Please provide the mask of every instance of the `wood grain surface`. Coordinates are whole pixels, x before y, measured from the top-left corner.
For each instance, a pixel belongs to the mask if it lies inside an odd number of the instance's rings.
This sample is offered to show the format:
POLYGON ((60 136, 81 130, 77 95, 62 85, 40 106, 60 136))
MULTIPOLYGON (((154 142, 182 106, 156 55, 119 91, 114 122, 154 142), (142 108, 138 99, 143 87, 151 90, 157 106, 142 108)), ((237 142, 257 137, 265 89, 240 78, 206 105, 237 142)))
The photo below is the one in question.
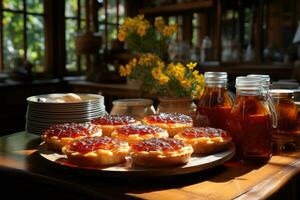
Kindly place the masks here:
POLYGON ((92 197, 96 198, 113 199, 193 199, 214 199, 218 200, 229 199, 266 199, 276 192, 281 190, 285 184, 299 173, 300 165, 300 152, 289 153, 281 155, 274 155, 269 162, 260 164, 240 162, 226 162, 225 164, 201 171, 187 174, 161 177, 156 176, 150 177, 108 177, 96 176, 86 173, 77 173, 61 167, 46 160, 39 155, 37 148, 41 141, 38 136, 22 132, 6 136, 0 138, 0 173, 11 176, 15 178, 26 177, 26 184, 30 185, 31 182, 39 182, 39 187, 44 188, 50 184, 59 187, 63 190, 77 192, 89 199, 92 197))

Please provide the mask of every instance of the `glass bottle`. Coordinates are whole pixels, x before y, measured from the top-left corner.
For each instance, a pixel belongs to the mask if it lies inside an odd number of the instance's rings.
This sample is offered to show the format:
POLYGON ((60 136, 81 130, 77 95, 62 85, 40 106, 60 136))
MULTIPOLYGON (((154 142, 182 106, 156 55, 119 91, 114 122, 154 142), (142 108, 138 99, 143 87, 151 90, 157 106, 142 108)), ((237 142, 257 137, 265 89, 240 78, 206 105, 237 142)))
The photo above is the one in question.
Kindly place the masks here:
POLYGON ((207 72, 204 74, 205 86, 203 94, 199 100, 197 108, 195 124, 197 126, 207 126, 217 128, 226 129, 226 121, 230 112, 232 105, 232 98, 227 89, 227 72, 207 72))
POLYGON ((263 93, 262 83, 262 79, 259 77, 241 77, 236 77, 236 97, 232 108, 230 114, 230 118, 228 121, 228 128, 231 135, 236 146, 236 158, 244 160, 262 161, 263 162, 269 160, 272 155, 271 145, 272 119, 272 115, 270 111, 269 105, 263 93))

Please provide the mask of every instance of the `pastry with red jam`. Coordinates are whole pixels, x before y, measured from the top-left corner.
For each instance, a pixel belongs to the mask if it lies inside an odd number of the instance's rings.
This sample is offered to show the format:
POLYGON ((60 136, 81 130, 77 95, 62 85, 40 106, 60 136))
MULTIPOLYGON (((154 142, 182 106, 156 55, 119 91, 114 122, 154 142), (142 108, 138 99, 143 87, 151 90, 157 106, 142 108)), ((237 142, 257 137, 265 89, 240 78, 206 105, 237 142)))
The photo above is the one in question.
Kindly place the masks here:
POLYGON ((173 137, 180 140, 181 140, 192 145, 194 150, 194 153, 201 154, 205 155, 221 151, 228 148, 232 140, 231 136, 230 135, 227 131, 221 129, 208 127, 191 127, 193 128, 188 128, 180 132, 173 137))
POLYGON ((88 122, 84 123, 70 123, 56 124, 51 126, 42 133, 41 137, 43 141, 47 144, 48 148, 55 150, 61 151, 62 147, 75 139, 86 137, 100 136, 102 135, 102 131, 96 126, 88 122))
POLYGON ((113 133, 111 135, 112 137, 117 138, 121 140, 127 141, 130 145, 134 144, 140 141, 145 139, 156 138, 167 138, 168 136, 168 132, 165 130, 159 127, 147 125, 137 124, 138 125, 133 125, 123 126, 115 129, 113 133))
POLYGON ((117 128, 128 125, 133 124, 137 124, 141 123, 139 122, 132 117, 131 116, 121 115, 106 115, 102 116, 92 120, 91 122, 96 125, 103 130, 102 131, 102 132, 104 136, 111 136, 111 133, 117 128))
POLYGON ((73 163, 80 166, 101 167, 103 166, 114 165, 125 161, 125 158, 129 151, 130 147, 127 142, 119 140, 115 138, 105 136, 103 137, 95 137, 85 138, 74 140, 62 148, 63 153, 67 155, 68 160, 73 163))
POLYGON ((184 164, 188 162, 193 152, 193 149, 191 145, 184 142, 180 140, 172 138, 153 138, 149 139, 143 140, 131 146, 130 154, 132 158, 132 161, 134 164, 146 167, 162 167, 178 165, 184 164))
POLYGON ((191 117, 190 116, 178 113, 158 113, 160 114, 145 116, 143 119, 143 123, 148 125, 152 125, 160 127, 166 130, 169 134, 169 136, 173 137, 176 133, 186 128, 194 126, 193 125, 193 121, 191 117))

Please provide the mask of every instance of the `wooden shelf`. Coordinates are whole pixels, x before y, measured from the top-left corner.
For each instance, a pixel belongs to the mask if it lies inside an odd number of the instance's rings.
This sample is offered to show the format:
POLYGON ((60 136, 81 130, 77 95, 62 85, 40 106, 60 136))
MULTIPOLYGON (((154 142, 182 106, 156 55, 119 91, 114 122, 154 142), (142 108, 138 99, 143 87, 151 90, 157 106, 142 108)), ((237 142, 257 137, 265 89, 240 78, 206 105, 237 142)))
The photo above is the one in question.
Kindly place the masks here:
POLYGON ((158 7, 141 9, 139 12, 143 14, 158 14, 171 13, 175 13, 193 10, 195 10, 212 7, 213 5, 213 1, 211 0, 201 0, 203 1, 191 2, 187 2, 169 5, 160 6, 158 7))

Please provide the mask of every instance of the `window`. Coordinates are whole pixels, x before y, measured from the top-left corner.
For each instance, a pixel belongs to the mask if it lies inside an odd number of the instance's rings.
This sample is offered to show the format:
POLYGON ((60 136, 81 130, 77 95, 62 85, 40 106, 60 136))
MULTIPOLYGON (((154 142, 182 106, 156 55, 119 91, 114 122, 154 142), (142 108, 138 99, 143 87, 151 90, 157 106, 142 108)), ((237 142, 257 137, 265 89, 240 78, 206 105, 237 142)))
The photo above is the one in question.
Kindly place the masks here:
POLYGON ((115 40, 117 36, 118 27, 124 22, 125 16, 125 0, 104 0, 103 3, 103 7, 99 9, 98 14, 98 23, 99 31, 103 37, 104 41, 104 47, 106 50, 111 48, 111 42, 114 38, 115 40))
POLYGON ((66 49, 66 69, 67 73, 81 73, 86 69, 86 65, 84 63, 84 56, 80 56, 76 54, 75 49, 75 37, 80 34, 84 33, 85 27, 85 0, 65 0, 65 27, 66 49))
POLYGON ((177 24, 178 26, 178 31, 175 35, 174 33, 172 40, 175 40, 177 42, 182 41, 182 37, 183 27, 182 20, 183 22, 182 16, 170 16, 168 20, 169 20, 168 22, 169 26, 171 24, 177 24))
POLYGON ((19 67, 22 62, 26 61, 31 63, 33 72, 45 72, 45 45, 44 22, 44 4, 43 0, 0 0, 0 24, 1 22, 0 31, 0 71, 7 71, 19 67))

